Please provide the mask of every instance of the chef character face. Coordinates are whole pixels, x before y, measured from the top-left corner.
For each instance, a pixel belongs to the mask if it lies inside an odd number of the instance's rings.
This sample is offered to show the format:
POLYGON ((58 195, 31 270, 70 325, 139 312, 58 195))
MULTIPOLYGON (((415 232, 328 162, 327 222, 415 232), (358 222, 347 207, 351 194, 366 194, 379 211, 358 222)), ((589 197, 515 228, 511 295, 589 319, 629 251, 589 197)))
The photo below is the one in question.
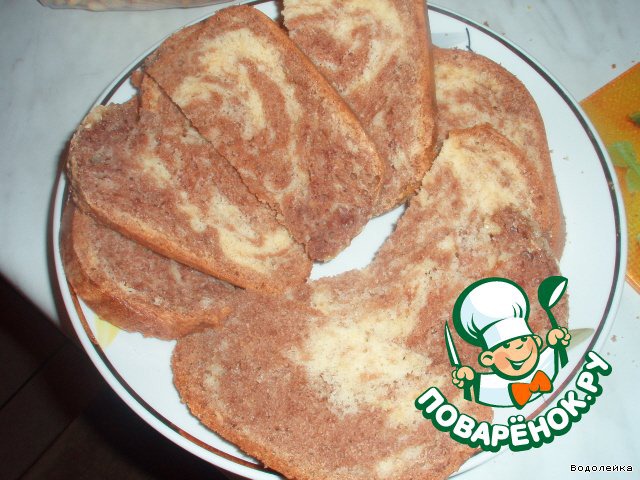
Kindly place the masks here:
POLYGON ((503 377, 516 379, 526 376, 536 368, 538 363, 540 350, 542 346, 542 339, 536 335, 525 335, 502 343, 490 350, 483 351, 479 357, 479 364, 487 368, 491 368, 496 373, 503 377))
POLYGON ((483 351, 479 357, 479 363, 483 366, 492 369, 497 374, 505 378, 516 378, 523 377, 537 366, 542 340, 528 328, 529 302, 523 289, 513 282, 500 278, 488 278, 473 284, 462 293, 456 302, 453 312, 454 326, 461 337, 469 343, 482 347, 483 351))

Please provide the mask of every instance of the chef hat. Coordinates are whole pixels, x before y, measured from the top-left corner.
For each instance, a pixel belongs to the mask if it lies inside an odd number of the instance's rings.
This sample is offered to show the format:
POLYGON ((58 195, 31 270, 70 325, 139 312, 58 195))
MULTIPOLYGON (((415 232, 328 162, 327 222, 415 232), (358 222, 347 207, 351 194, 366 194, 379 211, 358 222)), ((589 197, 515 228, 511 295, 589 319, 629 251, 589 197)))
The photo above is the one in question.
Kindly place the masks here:
POLYGON ((527 324, 529 312, 529 303, 525 292, 515 283, 503 278, 488 278, 470 285, 457 299, 453 312, 453 320, 456 330, 461 337, 471 344, 479 346, 489 350, 502 343, 522 336, 533 335, 527 324))

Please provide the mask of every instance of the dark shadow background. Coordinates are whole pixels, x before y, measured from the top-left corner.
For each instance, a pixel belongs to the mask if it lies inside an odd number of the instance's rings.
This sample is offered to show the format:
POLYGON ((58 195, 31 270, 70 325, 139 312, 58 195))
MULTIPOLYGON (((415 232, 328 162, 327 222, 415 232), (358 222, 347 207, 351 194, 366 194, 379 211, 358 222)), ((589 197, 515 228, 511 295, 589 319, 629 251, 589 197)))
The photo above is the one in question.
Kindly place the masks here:
POLYGON ((4 278, 0 277, 0 310, 2 317, 0 324, 0 463, 4 479, 183 479, 225 480, 229 478, 214 467, 169 441, 142 420, 109 388, 80 347, 58 329, 34 306, 10 285, 4 278))

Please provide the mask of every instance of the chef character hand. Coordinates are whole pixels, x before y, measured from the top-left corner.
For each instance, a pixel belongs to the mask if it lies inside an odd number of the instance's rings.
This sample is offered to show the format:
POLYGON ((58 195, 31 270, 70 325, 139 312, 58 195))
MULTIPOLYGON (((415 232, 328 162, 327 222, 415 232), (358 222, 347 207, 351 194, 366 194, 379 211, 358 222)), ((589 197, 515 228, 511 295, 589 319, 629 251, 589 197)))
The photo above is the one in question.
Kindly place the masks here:
POLYGON ((571 336, 566 328, 562 327, 558 327, 553 329, 548 332, 547 337, 547 343, 550 347, 554 348, 563 348, 568 346, 571 340, 571 336))
POLYGON ((453 371, 452 372, 452 383, 459 388, 462 389, 465 387, 465 384, 473 382, 475 375, 474 371, 471 367, 463 366, 453 371))

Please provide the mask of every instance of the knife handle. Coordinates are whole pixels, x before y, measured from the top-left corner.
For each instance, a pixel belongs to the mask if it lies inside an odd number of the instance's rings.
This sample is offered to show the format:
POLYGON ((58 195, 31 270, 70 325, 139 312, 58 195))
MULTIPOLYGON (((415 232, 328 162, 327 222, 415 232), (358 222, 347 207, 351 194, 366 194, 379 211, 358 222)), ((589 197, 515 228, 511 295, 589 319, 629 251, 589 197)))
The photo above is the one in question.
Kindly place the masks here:
POLYGON ((464 399, 468 401, 472 401, 471 389, 472 387, 472 382, 464 382, 466 383, 464 387, 464 399))
POLYGON ((559 356, 559 360, 561 368, 566 366, 568 362, 568 357, 567 352, 565 347, 562 347, 557 349, 558 354, 559 356))
MULTIPOLYGON (((568 362, 568 357, 567 352, 565 347, 561 347, 556 350, 558 352, 560 365, 561 367, 565 367, 568 362)), ((559 326, 555 318, 549 309, 546 310, 552 329, 559 328, 559 326)))

